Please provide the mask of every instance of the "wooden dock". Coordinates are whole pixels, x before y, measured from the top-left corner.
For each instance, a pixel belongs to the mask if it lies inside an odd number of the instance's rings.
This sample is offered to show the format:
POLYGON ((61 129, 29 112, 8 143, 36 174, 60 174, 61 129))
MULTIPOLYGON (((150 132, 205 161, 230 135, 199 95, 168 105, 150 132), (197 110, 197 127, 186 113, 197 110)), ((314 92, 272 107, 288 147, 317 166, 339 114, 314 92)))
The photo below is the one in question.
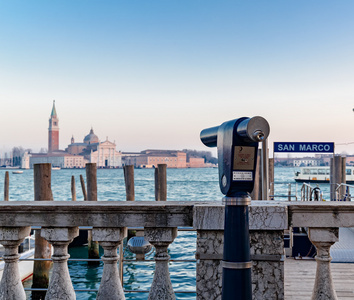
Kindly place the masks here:
MULTIPOLYGON (((316 260, 295 260, 291 258, 287 258, 285 261, 285 300, 302 300, 311 299, 312 291, 314 284, 316 269, 316 260)), ((335 289, 337 294, 338 300, 345 300, 354 299, 354 264, 346 263, 331 263, 331 271, 335 289)))

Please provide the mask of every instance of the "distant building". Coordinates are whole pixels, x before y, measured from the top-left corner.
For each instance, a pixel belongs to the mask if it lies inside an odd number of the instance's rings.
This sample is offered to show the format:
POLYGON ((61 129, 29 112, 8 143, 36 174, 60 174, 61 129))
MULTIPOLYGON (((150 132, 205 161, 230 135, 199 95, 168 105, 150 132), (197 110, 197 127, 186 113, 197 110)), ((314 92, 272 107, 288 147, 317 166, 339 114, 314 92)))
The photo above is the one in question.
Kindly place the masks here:
POLYGON ((86 161, 85 161, 83 156, 79 155, 71 155, 67 153, 63 152, 54 152, 56 153, 44 154, 37 153, 35 154, 29 154, 30 158, 29 168, 33 168, 34 163, 35 164, 42 163, 51 163, 52 167, 69 168, 84 168, 85 166, 86 161))
POLYGON ((106 141, 97 144, 96 151, 91 151, 90 156, 90 161, 91 163, 95 163, 99 167, 122 167, 122 153, 117 151, 116 150, 116 145, 106 139, 106 141))
POLYGON ((206 167, 205 163, 205 159, 204 158, 190 157, 189 160, 189 162, 187 162, 187 167, 192 168, 201 168, 206 167))
POLYGON ((293 160, 293 164, 295 167, 310 166, 318 166, 320 165, 320 161, 316 159, 295 159, 293 160))
POLYGON ((146 150, 139 153, 131 154, 133 153, 123 153, 123 157, 124 165, 134 165, 134 167, 143 168, 156 168, 158 164, 167 164, 167 168, 186 168, 186 153, 180 151, 158 150, 146 150))
POLYGON ((67 152, 73 155, 83 155, 88 162, 92 163, 96 163, 97 167, 101 167, 112 168, 122 167, 122 153, 116 150, 116 144, 112 142, 108 141, 108 136, 104 142, 100 142, 96 134, 95 135, 92 127, 89 134, 84 137, 83 143, 75 143, 73 136, 70 143, 66 149, 67 152))
POLYGON ((123 165, 133 165, 138 168, 156 168, 158 164, 166 164, 168 168, 185 168, 190 167, 194 168, 205 167, 204 158, 190 158, 190 162, 187 162, 187 155, 185 152, 173 150, 146 150, 139 153, 122 153, 123 157, 123 165))
POLYGON ((23 168, 33 168, 33 165, 39 163, 51 163, 53 167, 68 168, 84 168, 86 163, 91 162, 96 163, 98 168, 103 167, 111 168, 122 167, 122 157, 121 152, 116 151, 116 144, 108 141, 108 137, 105 142, 100 142, 98 137, 94 133, 92 127, 89 134, 84 137, 83 143, 75 143, 74 137, 71 138, 71 142, 65 150, 59 150, 59 121, 55 106, 55 101, 53 101, 53 105, 49 121, 48 136, 48 153, 34 153, 30 154, 26 152, 22 158, 21 164, 23 168))

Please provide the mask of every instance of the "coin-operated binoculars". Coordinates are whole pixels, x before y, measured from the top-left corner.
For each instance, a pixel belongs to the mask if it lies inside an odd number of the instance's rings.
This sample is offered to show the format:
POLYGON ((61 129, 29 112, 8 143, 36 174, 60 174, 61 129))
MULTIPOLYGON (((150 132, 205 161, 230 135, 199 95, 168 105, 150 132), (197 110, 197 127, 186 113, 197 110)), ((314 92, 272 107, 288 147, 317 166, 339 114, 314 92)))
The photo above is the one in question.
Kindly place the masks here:
POLYGON ((222 300, 228 300, 234 299, 247 300, 252 300, 251 266, 250 255, 249 226, 248 207, 250 203, 251 199, 249 194, 253 191, 257 158, 258 143, 262 141, 268 137, 270 131, 268 122, 262 117, 257 116, 252 118, 245 117, 225 122, 219 126, 205 129, 200 134, 201 141, 208 147, 217 147, 218 155, 219 181, 221 192, 226 196, 222 199, 225 207, 224 239, 222 293, 222 300))

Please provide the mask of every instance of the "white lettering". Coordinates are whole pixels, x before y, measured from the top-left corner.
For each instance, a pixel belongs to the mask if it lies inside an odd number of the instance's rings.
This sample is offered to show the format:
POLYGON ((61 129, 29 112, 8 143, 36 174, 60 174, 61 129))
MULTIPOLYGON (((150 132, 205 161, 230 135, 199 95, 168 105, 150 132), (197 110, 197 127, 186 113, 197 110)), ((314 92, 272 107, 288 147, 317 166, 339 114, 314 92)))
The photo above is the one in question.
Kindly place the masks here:
POLYGON ((279 144, 278 147, 278 151, 282 151, 283 150, 282 145, 283 144, 279 144))
POLYGON ((305 145, 300 144, 299 148, 301 152, 302 151, 305 151, 305 145))
POLYGON ((323 145, 319 144, 321 145, 318 145, 318 151, 321 151, 322 153, 323 149, 323 145))
POLYGON ((324 147, 325 152, 326 151, 329 151, 330 149, 330 147, 327 143, 324 147))
POLYGON ((317 149, 317 145, 313 145, 312 151, 315 152, 319 151, 317 149))

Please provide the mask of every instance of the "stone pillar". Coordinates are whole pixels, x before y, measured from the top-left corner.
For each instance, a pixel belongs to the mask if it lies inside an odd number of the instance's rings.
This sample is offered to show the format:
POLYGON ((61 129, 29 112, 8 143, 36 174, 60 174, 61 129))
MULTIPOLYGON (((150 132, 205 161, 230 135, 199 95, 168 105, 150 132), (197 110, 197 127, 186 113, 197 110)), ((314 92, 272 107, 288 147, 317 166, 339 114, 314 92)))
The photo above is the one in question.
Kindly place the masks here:
MULTIPOLYGON (((254 300, 265 299, 284 299, 284 290, 283 231, 288 227, 288 221, 287 208, 284 206, 263 204, 259 206, 250 205, 250 235, 252 270, 252 292, 254 300)), ((193 228, 197 230, 197 249, 196 253, 197 265, 197 280, 196 284, 197 294, 197 300, 221 299, 222 287, 222 269, 220 266, 223 254, 224 212, 224 206, 218 205, 207 205, 203 204, 194 206, 193 228)))
POLYGON ((173 290, 168 267, 168 264, 170 257, 168 254, 168 247, 174 240, 177 235, 177 227, 171 228, 145 228, 144 234, 146 238, 156 249, 155 260, 156 261, 155 272, 153 280, 149 294, 148 300, 176 300, 175 295, 173 290))
POLYGON ((337 298, 336 293, 334 289, 333 284, 330 266, 330 263, 332 259, 330 255, 330 248, 333 244, 339 240, 338 228, 309 228, 308 236, 311 241, 315 246, 317 250, 317 254, 315 258, 317 262, 317 266, 316 273, 315 283, 312 296, 312 300, 336 300, 337 298))
POLYGON ((118 257, 117 252, 117 248, 121 243, 123 239, 127 236, 127 231, 126 227, 122 227, 118 228, 94 228, 92 231, 92 237, 94 241, 98 241, 104 250, 104 254, 102 258, 104 263, 104 267, 101 282, 97 296, 96 300, 103 300, 107 299, 114 300, 124 300, 125 298, 121 282, 119 276, 117 265, 118 257))
POLYGON ((72 284, 70 277, 68 268, 67 261, 70 256, 68 253, 68 245, 75 237, 79 235, 79 231, 78 227, 62 228, 48 228, 42 227, 41 236, 53 245, 54 251, 52 256, 53 264, 53 271, 51 276, 47 293, 45 299, 63 299, 67 300, 76 299, 76 296, 72 284))
POLYGON ((221 263, 223 255, 223 244, 224 234, 223 230, 197 230, 197 240, 196 257, 197 261, 196 272, 196 282, 197 300, 207 300, 212 299, 217 300, 221 300, 222 282, 222 267, 221 263))
POLYGON ((18 260, 20 256, 18 253, 18 247, 22 242, 26 236, 30 234, 31 227, 0 227, 0 243, 4 246, 5 250, 3 257, 5 264, 3 274, 0 285, 0 300, 25 300, 26 296, 23 288, 20 276, 18 265, 18 260))
POLYGON ((284 232, 283 230, 250 230, 250 241, 251 247, 250 251, 252 263, 252 294, 254 300, 261 299, 271 299, 284 300, 284 244, 283 240, 284 232))

